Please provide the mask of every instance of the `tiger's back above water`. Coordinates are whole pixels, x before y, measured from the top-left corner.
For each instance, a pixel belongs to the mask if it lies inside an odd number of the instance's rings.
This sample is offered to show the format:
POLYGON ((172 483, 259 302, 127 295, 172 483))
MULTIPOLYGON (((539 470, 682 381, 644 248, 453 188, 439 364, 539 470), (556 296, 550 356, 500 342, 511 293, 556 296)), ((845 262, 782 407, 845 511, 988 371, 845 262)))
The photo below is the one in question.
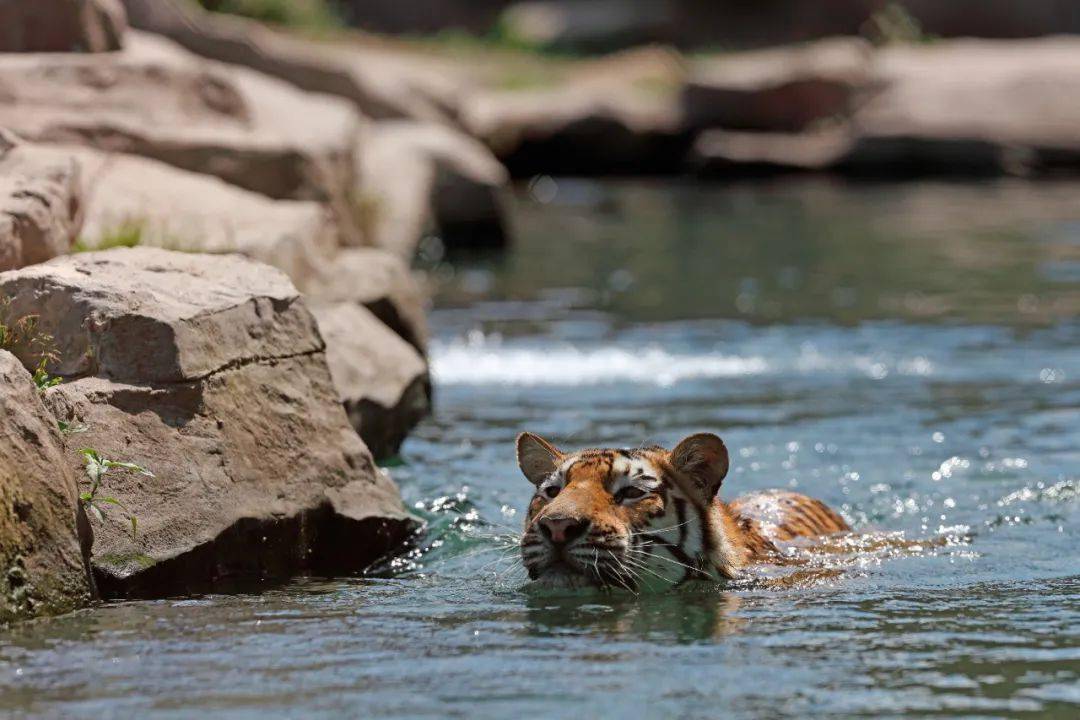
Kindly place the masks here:
POLYGON ((800 538, 812 538, 850 530, 849 526, 841 516, 822 502, 803 494, 781 490, 769 490, 741 495, 727 505, 727 509, 735 518, 745 538, 751 561, 768 561, 776 551, 776 543, 788 542, 800 538))
POLYGON ((777 544, 803 537, 815 537, 848 530, 847 522, 821 502, 797 493, 778 491, 750 494, 727 505, 717 495, 728 469, 728 453, 722 441, 712 433, 686 437, 672 452, 659 447, 628 449, 594 449, 565 454, 535 434, 523 433, 517 443, 519 467, 536 488, 528 513, 520 549, 531 579, 557 586, 621 586, 631 590, 641 586, 670 585, 693 579, 735 578, 746 564, 778 558, 777 544))

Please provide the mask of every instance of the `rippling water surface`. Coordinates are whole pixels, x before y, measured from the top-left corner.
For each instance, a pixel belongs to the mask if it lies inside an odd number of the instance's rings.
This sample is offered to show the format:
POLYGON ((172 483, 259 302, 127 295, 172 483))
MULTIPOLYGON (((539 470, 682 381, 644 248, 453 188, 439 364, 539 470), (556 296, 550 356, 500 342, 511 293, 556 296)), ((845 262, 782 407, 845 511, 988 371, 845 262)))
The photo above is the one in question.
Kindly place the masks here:
POLYGON ((373 577, 341 580, 305 579, 259 594, 113 604, 0 632, 0 714, 18 717, 470 717, 698 717, 873 716, 1076 717, 1080 711, 1080 207, 1076 185, 833 185, 819 182, 695 187, 562 180, 553 201, 540 204, 524 189, 512 204, 519 244, 501 258, 444 258, 436 241, 426 243, 423 261, 440 288, 432 353, 438 410, 405 445, 401 463, 391 468, 408 503, 430 526, 416 550, 373 577), (526 428, 564 445, 670 443, 697 429, 722 433, 734 457, 723 495, 776 486, 798 488, 838 507, 862 534, 846 545, 811 554, 798 570, 758 569, 743 581, 649 596, 610 594, 540 596, 527 592, 511 546, 531 489, 513 465, 512 438, 526 428))

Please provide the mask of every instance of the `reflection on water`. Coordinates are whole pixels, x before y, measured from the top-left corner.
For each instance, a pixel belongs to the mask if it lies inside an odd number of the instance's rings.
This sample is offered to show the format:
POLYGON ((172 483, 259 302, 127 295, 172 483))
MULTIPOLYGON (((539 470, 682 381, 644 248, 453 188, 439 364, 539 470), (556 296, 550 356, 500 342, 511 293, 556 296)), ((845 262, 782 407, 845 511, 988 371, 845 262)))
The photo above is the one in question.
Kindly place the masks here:
POLYGON ((0 713, 20 717, 392 717, 837 717, 958 716, 1075 717, 1080 707, 1080 356, 1080 207, 1077 186, 1015 183, 851 186, 819 183, 683 187, 557 180, 548 204, 521 195, 512 202, 520 243, 504 257, 440 261, 436 242, 427 247, 427 264, 441 283, 432 353, 438 410, 406 444, 402 465, 392 468, 408 505, 429 522, 429 532, 409 555, 387 564, 383 578, 299 581, 259 594, 116 604, 0 632, 0 713), (822 544, 795 547, 781 565, 757 568, 739 582, 647 595, 611 592, 545 594, 526 589, 514 542, 531 487, 515 468, 512 438, 526 427, 565 445, 668 443, 703 427, 722 433, 733 455, 722 495, 781 486, 816 495, 844 513, 857 532, 822 544))

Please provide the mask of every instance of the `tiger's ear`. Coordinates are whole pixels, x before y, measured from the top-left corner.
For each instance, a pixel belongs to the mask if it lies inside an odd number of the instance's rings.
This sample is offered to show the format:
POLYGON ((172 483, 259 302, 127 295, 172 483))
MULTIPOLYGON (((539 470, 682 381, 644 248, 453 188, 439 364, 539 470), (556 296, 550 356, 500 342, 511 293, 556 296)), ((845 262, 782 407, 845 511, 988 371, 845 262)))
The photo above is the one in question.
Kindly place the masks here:
POLYGON ((563 455, 558 449, 542 438, 532 433, 524 432, 518 436, 516 443, 516 449, 518 465, 528 480, 537 486, 547 478, 556 468, 563 455))
POLYGON ((699 499, 704 502, 711 502, 716 495, 729 468, 729 456, 723 441, 716 435, 709 433, 699 433, 688 437, 681 441, 670 454, 670 462, 674 469, 691 480, 700 495, 699 499))

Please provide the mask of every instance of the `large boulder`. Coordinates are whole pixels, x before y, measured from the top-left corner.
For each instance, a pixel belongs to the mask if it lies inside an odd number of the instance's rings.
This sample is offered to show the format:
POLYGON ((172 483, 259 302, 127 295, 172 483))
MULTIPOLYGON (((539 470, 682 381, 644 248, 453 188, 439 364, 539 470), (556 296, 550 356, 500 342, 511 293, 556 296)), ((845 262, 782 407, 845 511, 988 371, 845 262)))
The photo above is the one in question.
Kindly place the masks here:
POLYGON ((237 253, 274 266, 285 272, 299 286, 312 281, 345 238, 328 206, 311 201, 276 200, 230 185, 215 177, 184 171, 150 159, 130 155, 105 153, 91 148, 67 146, 48 149, 60 154, 69 154, 78 159, 90 190, 79 244, 86 249, 121 244, 138 244, 188 252, 237 253))
POLYGON ((1080 165, 1080 76, 1080 38, 1052 37, 1042 39, 1010 41, 966 40, 888 47, 878 53, 875 64, 875 83, 882 89, 858 109, 852 120, 856 144, 842 163, 856 168, 909 166, 949 171, 970 169, 991 172, 1016 172, 1080 165))
POLYGON ((351 303, 365 307, 404 340, 422 353, 426 350, 428 335, 425 305, 425 293, 402 258, 385 250, 374 248, 347 248, 323 265, 321 273, 314 279, 300 288, 313 305, 331 305, 341 303, 351 303))
POLYGON ((376 467, 370 453, 349 424, 333 384, 315 321, 288 278, 275 269, 235 256, 210 256, 137 248, 70 256, 0 276, 0 291, 11 297, 13 313, 30 307, 39 312, 41 329, 54 335, 60 358, 54 371, 71 379, 49 391, 46 401, 60 420, 88 428, 79 441, 109 459, 137 463, 153 472, 153 477, 125 471, 109 472, 102 487, 127 507, 96 520, 92 567, 103 595, 155 596, 206 588, 225 581, 284 577, 300 571, 327 573, 358 572, 400 545, 414 527, 391 480, 376 467), (139 520, 134 537, 127 512, 139 520))
POLYGON ((515 177, 539 174, 604 174, 673 171, 680 168, 691 137, 686 130, 680 100, 684 71, 680 58, 664 48, 644 48, 574 65, 564 75, 536 85, 504 88, 492 83, 470 95, 460 108, 461 121, 466 130, 489 146, 515 177))
POLYGON ((78 530, 80 511, 75 473, 54 418, 43 404, 30 375, 13 355, 0 349, 0 623, 23 618, 69 611, 88 602, 92 594, 78 530))
MULTIPOLYGON (((247 19, 208 14, 192 4, 174 0, 123 0, 134 27, 166 36, 197 54, 223 62, 247 67, 284 80, 308 91, 340 96, 350 101, 365 115, 376 119, 407 118, 432 121, 449 119, 450 115, 437 99, 417 90, 417 84, 430 87, 424 80, 431 76, 415 63, 401 60, 397 54, 376 46, 368 47, 358 42, 343 44, 309 42, 278 32, 247 19)), ((445 71, 439 75, 444 87, 448 84, 445 71)))
POLYGON ((314 313, 326 343, 326 354, 332 377, 350 421, 378 460, 396 455, 409 431, 431 411, 431 386, 426 362, 417 350, 392 331, 367 309, 353 302, 315 307, 314 313))
POLYGON ((83 194, 78 163, 71 155, 48 152, 21 142, 13 134, 0 130, 0 272, 44 261, 67 252, 78 234, 82 220, 83 194))
POLYGON ((126 16, 120 0, 0 0, 0 52, 103 52, 121 49, 126 28, 126 16))
POLYGON ((365 229, 370 244, 392 251, 407 260, 412 258, 424 233, 435 230, 449 247, 502 246, 507 235, 499 194, 508 186, 508 173, 483 144, 449 127, 410 121, 387 121, 374 125, 361 145, 359 156, 360 193, 368 213, 365 229))
POLYGON ((720 128, 704 131, 695 142, 693 156, 699 167, 707 171, 736 172, 758 169, 832 170, 846 173, 895 176, 899 174, 1024 174, 1080 168, 1080 104, 1072 99, 1080 96, 1080 39, 1060 37, 1012 41, 962 40, 886 47, 875 52, 861 90, 849 101, 835 106, 835 115, 802 126, 778 124, 753 130, 720 128))
POLYGON ((729 129, 780 132, 799 132, 819 123, 850 116, 860 92, 864 91, 870 80, 873 53, 869 44, 857 38, 836 38, 800 45, 750 52, 720 54, 692 60, 683 96, 687 124, 695 128, 717 127, 729 129))
POLYGON ((124 52, 92 55, 11 55, 0 57, 0 123, 32 141, 90 145, 99 149, 147 156, 190 171, 217 176, 232 184, 275 198, 345 203, 355 181, 353 163, 360 120, 350 105, 340 99, 303 92, 282 81, 204 60, 163 39, 132 32, 124 52))

